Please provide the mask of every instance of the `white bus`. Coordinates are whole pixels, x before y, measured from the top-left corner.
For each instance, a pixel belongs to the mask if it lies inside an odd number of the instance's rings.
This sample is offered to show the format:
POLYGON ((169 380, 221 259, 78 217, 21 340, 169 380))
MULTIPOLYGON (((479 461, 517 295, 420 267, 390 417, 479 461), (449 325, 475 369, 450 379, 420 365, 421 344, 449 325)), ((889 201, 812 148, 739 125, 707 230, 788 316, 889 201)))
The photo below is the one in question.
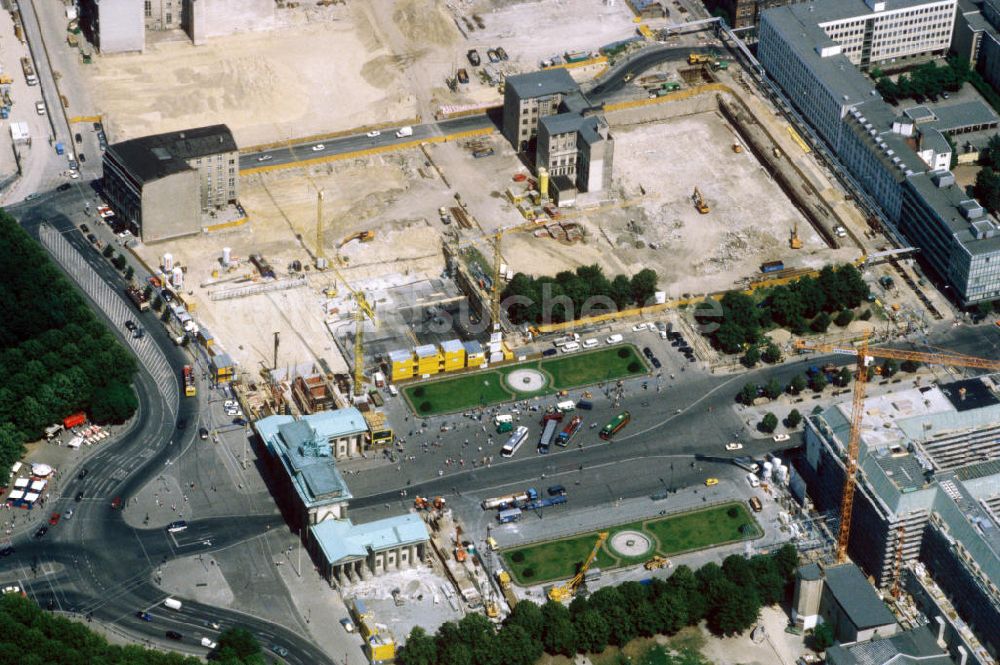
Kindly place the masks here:
POLYGON ((502 457, 512 457, 527 438, 528 434, 528 428, 525 426, 519 426, 505 444, 502 448, 501 453, 502 457))

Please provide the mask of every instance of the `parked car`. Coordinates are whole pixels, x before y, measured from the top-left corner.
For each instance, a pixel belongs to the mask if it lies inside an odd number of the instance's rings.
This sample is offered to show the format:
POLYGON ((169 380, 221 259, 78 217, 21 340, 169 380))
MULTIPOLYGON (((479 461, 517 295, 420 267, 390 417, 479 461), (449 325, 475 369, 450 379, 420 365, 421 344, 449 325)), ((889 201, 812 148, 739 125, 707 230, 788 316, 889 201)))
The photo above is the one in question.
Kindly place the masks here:
POLYGON ((81 224, 79 228, 80 228, 81 232, 85 234, 89 233, 89 228, 87 224, 81 224))
POLYGON ((353 622, 348 618, 344 618, 340 620, 340 624, 341 624, 347 633, 353 633, 355 629, 353 622))
POLYGON ((88 234, 87 237, 88 241, 89 241, 93 244, 97 244, 97 237, 93 234, 88 234))
POLYGON ((741 443, 737 442, 731 442, 726 444, 725 449, 728 451, 733 451, 740 450, 744 447, 741 443))
POLYGON ((777 434, 773 436, 774 442, 784 442, 790 440, 790 435, 786 434, 777 434))
POLYGON ((487 57, 491 63, 498 63, 500 60, 499 56, 494 49, 488 49, 487 52, 487 57))
POLYGON ((82 143, 82 136, 80 133, 76 133, 75 136, 75 140, 78 144, 82 143))
POLYGON ((467 57, 471 65, 475 67, 481 65, 481 59, 476 49, 470 49, 467 53, 467 57))
POLYGON ((464 85, 469 83, 469 78, 467 70, 463 68, 459 68, 456 73, 456 76, 459 83, 464 85))
POLYGON ((650 359, 655 369, 660 369, 662 366, 661 361, 655 356, 650 359))
POLYGON ((495 50, 501 61, 508 61, 509 57, 505 50, 501 47, 496 47, 495 50))

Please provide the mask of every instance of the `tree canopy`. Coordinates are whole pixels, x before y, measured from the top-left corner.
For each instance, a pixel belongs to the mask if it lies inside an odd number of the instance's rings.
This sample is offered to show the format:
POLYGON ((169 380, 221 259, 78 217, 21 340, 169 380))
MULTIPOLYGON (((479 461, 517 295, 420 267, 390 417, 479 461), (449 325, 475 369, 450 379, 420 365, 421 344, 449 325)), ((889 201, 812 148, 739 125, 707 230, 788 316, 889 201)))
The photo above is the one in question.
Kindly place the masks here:
POLYGON ((6 378, 0 390, 0 474, 6 474, 9 468, 23 453, 23 443, 40 437, 44 428, 77 411, 88 411, 95 422, 120 422, 131 416, 137 405, 130 383, 136 370, 135 359, 95 317, 79 293, 49 259, 47 255, 7 213, 0 212, 0 372, 6 378))
POLYGON ((471 613, 458 622, 445 623, 432 637, 419 627, 413 629, 397 656, 399 665, 531 665, 544 653, 569 657, 577 653, 600 653, 610 644, 621 646, 635 638, 661 634, 672 635, 684 627, 706 619, 711 630, 721 635, 736 635, 753 626, 762 607, 786 599, 799 558, 794 546, 786 545, 771 555, 757 555, 748 559, 738 555, 727 556, 722 566, 710 562, 696 572, 685 566, 678 566, 668 579, 653 578, 642 583, 631 581, 598 589, 588 596, 579 593, 568 607, 549 601, 541 607, 529 600, 520 600, 501 626, 495 627, 482 615, 471 613))

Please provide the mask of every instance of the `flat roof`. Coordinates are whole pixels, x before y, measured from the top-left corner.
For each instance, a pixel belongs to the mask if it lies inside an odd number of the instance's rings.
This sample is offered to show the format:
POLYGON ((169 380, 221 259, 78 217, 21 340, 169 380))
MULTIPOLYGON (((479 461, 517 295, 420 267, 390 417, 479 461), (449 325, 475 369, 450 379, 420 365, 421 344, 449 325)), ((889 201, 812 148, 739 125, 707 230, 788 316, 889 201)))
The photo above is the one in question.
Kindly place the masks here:
POLYGON ((940 187, 933 180, 941 176, 940 171, 911 175, 906 181, 928 205, 932 207, 941 220, 948 228, 957 241, 963 245, 970 254, 974 255, 1000 252, 1000 233, 995 219, 987 213, 976 219, 984 224, 993 228, 995 236, 978 239, 971 232, 971 222, 962 215, 961 204, 973 199, 960 187, 953 183, 940 187))
POLYGON ((837 644, 826 650, 826 662, 833 665, 910 665, 953 665, 953 661, 938 644, 934 635, 927 626, 921 626, 892 636, 892 637, 848 644, 837 644))
POLYGON ((885 605, 859 568, 853 562, 825 568, 825 584, 850 621, 860 630, 896 623, 895 618, 885 605))
POLYGON ((238 150, 235 140, 227 125, 215 125, 141 137, 109 145, 106 152, 110 155, 134 177, 142 183, 151 181, 190 169, 187 160, 238 150))
POLYGON ((1000 120, 1000 116, 989 106, 978 99, 964 102, 935 107, 933 113, 937 118, 928 124, 943 132, 953 132, 980 125, 995 126, 1000 120))
POLYGON ((520 99, 546 96, 559 93, 564 94, 578 90, 579 86, 565 68, 550 68, 534 72, 506 77, 505 86, 510 87, 520 99))
POLYGON ((405 545, 419 544, 430 539, 426 525, 418 515, 410 513, 405 515, 394 516, 369 523, 356 525, 349 519, 335 520, 325 520, 309 528, 313 537, 320 547, 328 563, 333 564, 366 557, 370 551, 376 552, 405 545))

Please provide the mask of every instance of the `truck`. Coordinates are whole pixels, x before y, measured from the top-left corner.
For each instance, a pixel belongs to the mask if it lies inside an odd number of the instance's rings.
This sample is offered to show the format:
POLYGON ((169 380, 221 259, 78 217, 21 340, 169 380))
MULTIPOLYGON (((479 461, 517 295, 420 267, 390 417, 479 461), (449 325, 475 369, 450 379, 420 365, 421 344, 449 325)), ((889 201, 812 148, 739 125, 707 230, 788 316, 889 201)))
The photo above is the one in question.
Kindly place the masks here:
POLYGON ((150 302, 144 291, 139 289, 133 285, 129 285, 125 287, 125 292, 141 313, 150 310, 150 302))
POLYGON ((564 53, 565 62, 570 64, 584 61, 590 59, 590 53, 586 51, 573 51, 564 53))
POLYGON ((27 57, 22 57, 20 61, 27 85, 32 86, 39 84, 31 60, 27 57))
POLYGON ((413 133, 413 129, 412 126, 405 126, 397 130, 395 134, 396 138, 412 137, 413 133))
POLYGON ((538 496, 537 490, 533 488, 528 488, 527 490, 517 493, 490 498, 483 500, 481 504, 483 510, 490 510, 518 505, 522 502, 537 500, 538 496))
POLYGON ((703 64, 707 64, 713 62, 713 58, 711 56, 698 53, 690 53, 688 57, 688 61, 689 65, 703 64))
POLYGON ((55 148, 57 155, 64 155, 65 153, 65 147, 63 143, 62 142, 58 142, 55 144, 55 148))
POLYGON ((624 411, 616 416, 603 427, 599 435, 603 440, 609 440, 630 422, 630 411, 624 411))
POLYGON ((508 509, 502 510, 497 514, 497 519, 500 524, 504 524, 514 522, 520 519, 522 512, 519 508, 512 508, 508 509))
POLYGON ((184 386, 185 397, 195 397, 197 394, 193 369, 190 365, 185 365, 182 371, 182 375, 184 386))
POLYGON ((785 269, 785 267, 782 261, 769 261, 761 264, 760 268, 761 272, 766 274, 771 273, 779 272, 785 269))
POLYGON ((548 454, 550 446, 556 435, 556 430, 558 426, 558 421, 554 420, 548 420, 538 443, 538 450, 539 454, 548 454))
POLYGON ((568 445, 570 439, 579 431, 582 422, 582 418, 576 415, 559 433, 556 440, 556 444, 562 447, 564 447, 568 445))

